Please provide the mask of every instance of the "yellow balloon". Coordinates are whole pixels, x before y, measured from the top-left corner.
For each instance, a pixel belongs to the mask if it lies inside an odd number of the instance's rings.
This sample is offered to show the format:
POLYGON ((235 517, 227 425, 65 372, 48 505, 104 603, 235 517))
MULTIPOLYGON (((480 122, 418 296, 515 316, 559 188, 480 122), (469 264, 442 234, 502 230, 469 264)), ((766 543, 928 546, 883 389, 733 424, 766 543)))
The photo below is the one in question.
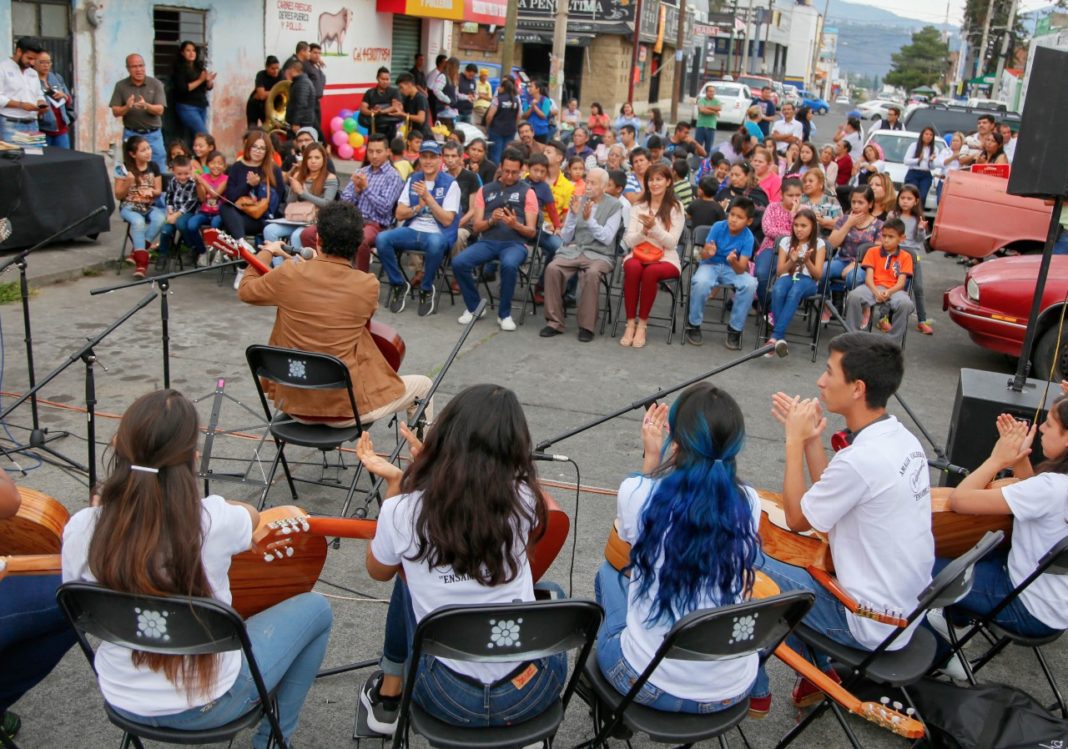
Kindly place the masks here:
POLYGON ((364 144, 365 140, 364 136, 358 132, 354 132, 349 135, 348 140, 350 147, 351 145, 354 149, 360 147, 364 144))

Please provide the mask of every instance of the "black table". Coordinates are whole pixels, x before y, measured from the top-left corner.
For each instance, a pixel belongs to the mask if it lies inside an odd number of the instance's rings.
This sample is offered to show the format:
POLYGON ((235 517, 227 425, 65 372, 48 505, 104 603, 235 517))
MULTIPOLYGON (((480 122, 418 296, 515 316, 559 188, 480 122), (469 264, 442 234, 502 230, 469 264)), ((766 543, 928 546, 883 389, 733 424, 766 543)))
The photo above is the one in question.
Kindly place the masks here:
POLYGON ((106 206, 108 210, 55 240, 60 241, 88 235, 93 236, 109 230, 111 214, 115 206, 111 183, 103 156, 58 148, 45 148, 42 155, 22 154, 13 158, 0 154, 0 218, 8 217, 12 224, 12 235, 0 246, 0 250, 13 250, 31 246, 87 215, 100 206, 106 206))

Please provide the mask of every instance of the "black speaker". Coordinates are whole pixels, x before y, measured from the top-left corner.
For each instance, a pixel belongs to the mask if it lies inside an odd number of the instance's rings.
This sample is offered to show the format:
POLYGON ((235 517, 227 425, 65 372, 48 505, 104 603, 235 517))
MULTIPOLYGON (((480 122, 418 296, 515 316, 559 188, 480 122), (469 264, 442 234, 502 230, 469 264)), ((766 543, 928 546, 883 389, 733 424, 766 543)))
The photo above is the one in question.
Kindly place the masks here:
POLYGON ((1026 99, 1009 179, 1008 193, 1019 196, 1053 198, 1068 193, 1068 151, 1059 135, 1068 132, 1068 97, 1053 93, 1048 84, 1057 81, 1068 82, 1068 52, 1041 47, 1036 50, 1030 74, 1031 85, 1026 99))
MULTIPOLYGON (((998 437, 995 420, 999 414, 1006 413, 1030 423, 1035 420, 1035 412, 1039 410, 1039 424, 1046 418, 1047 409, 1060 394, 1060 386, 1056 383, 1050 384, 1043 380, 1027 379, 1022 392, 1016 392, 1009 386, 1012 375, 962 368, 960 374, 947 442, 946 452, 950 463, 972 470, 987 459, 998 437), (1049 389, 1045 406, 1040 406, 1047 384, 1049 389)), ((1040 436, 1036 433, 1031 455, 1032 465, 1046 460, 1041 449, 1040 436)), ((941 483, 945 486, 956 486, 962 477, 946 472, 941 483)))

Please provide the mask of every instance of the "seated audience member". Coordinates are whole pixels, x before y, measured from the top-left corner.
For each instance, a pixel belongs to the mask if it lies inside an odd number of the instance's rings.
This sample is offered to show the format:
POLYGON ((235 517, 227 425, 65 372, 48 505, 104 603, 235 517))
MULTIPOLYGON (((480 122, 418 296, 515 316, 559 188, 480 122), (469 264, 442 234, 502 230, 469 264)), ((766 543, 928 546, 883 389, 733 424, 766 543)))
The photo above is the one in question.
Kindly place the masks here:
POLYGON ((618 129, 619 142, 626 150, 627 155, 640 146, 637 140, 637 130, 633 124, 626 124, 618 129))
POLYGON ((705 304, 713 288, 725 284, 732 286, 735 291, 725 344, 728 349, 737 350, 741 348, 741 335, 756 292, 757 280, 750 272, 750 261, 753 255, 754 237, 749 228, 756 208, 750 199, 739 197, 733 200, 727 212, 727 219, 713 226, 700 253, 700 261, 691 281, 688 327, 685 332, 686 341, 693 345, 702 345, 701 327, 703 320, 705 304))
POLYGON ((695 198, 686 209, 686 213, 690 227, 694 229, 701 226, 711 227, 717 223, 726 219, 726 213, 720 204, 716 201, 715 196, 718 191, 718 184, 713 176, 706 176, 700 180, 695 198))
POLYGON ((803 192, 800 203, 801 207, 811 209, 816 216, 821 231, 829 232, 833 229, 835 221, 842 215, 841 205, 833 193, 833 188, 828 190, 828 179, 821 169, 809 169, 802 178, 802 186, 803 192))
POLYGON ((498 165, 486 157, 487 151, 486 142, 480 138, 475 138, 466 146, 467 159, 467 168, 478 175, 483 185, 487 184, 495 179, 498 165))
MULTIPOLYGON (((705 381, 686 388, 669 410, 667 404, 654 405, 644 416, 641 433, 645 456, 640 474, 624 479, 618 493, 616 523, 621 539, 631 545, 629 577, 604 562, 595 579, 595 596, 605 611, 596 647, 597 666, 619 694, 626 694, 647 667, 673 625, 689 613, 742 602, 750 592, 761 553, 758 532, 761 505, 756 491, 737 477, 737 456, 746 442, 742 410, 730 395, 705 381)), ((747 699, 758 675, 759 654, 711 662, 663 659, 652 674, 638 701, 644 708, 675 713, 706 714, 723 711, 747 699)))
POLYGON ((580 197, 585 193, 586 166, 584 161, 580 157, 576 156, 569 159, 566 166, 566 176, 572 184, 574 189, 573 194, 574 197, 580 197))
MULTIPOLYGON (((90 581, 121 593, 204 597, 231 603, 229 575, 231 556, 248 550, 260 516, 252 506, 213 495, 202 498, 197 486, 198 420, 195 406, 175 390, 158 390, 138 398, 124 413, 111 446, 112 462, 97 505, 76 512, 64 529, 62 551, 63 581, 90 581)), ((224 726, 247 711, 259 699, 256 687, 240 651, 191 656, 153 654, 104 641, 96 651, 95 668, 98 685, 109 706, 127 720, 155 727, 203 730, 224 726)), ((331 605, 319 594, 310 592, 296 595, 249 618, 244 624, 266 687, 275 697, 281 731, 287 743, 296 731, 301 710, 325 654, 332 621, 331 605)), ((262 718, 250 743, 257 749, 274 744, 269 720, 262 718)))
POLYGON ((648 150, 642 148, 635 148, 630 153, 629 157, 631 168, 627 178, 627 185, 624 191, 625 199, 629 201, 632 206, 640 202, 646 191, 645 179, 649 168, 652 163, 648 150))
POLYGON ((761 226, 763 237, 754 256, 754 271, 757 281, 757 303, 763 307, 767 298, 767 291, 778 262, 778 245, 780 240, 791 235, 793 228, 793 218, 799 208, 802 191, 802 185, 799 179, 791 177, 783 181, 780 200, 773 202, 766 207, 761 218, 761 226))
POLYGON ((169 255, 174 236, 178 231, 192 248, 194 244, 188 224, 199 208, 197 193, 197 181, 193 178, 191 160, 184 156, 178 156, 171 164, 173 174, 164 193, 164 201, 166 216, 160 235, 159 254, 165 257, 169 255))
POLYGON ((592 156, 596 164, 596 158, 594 149, 590 147, 589 143, 590 137, 589 132, 584 125, 579 125, 575 130, 573 134, 571 143, 566 150, 564 156, 568 161, 575 157, 580 158, 584 163, 592 156))
MULTIPOLYGON (((629 228, 630 218, 632 207, 629 201, 625 200, 623 196, 627 181, 627 174, 622 170, 608 170, 608 180, 605 190, 607 194, 620 200, 621 216, 621 221, 624 232, 629 228)), ((626 233, 620 243, 622 249, 626 247, 625 241, 626 233)))
POLYGON ((144 278, 149 262, 148 246, 159 234, 166 219, 166 212, 155 204, 162 191, 162 176, 157 165, 152 159, 151 143, 139 136, 132 136, 125 142, 123 165, 118 171, 114 183, 115 196, 120 200, 120 215, 129 224, 132 249, 127 261, 135 264, 134 277, 144 278))
POLYGON ((206 157, 207 173, 196 175, 196 188, 199 205, 197 212, 187 221, 188 234, 187 239, 193 251, 197 267, 205 267, 210 259, 205 249, 200 231, 205 225, 218 229, 222 224, 220 209, 227 181, 225 156, 214 150, 206 157))
POLYGON ((699 184, 702 179, 706 176, 711 176, 715 177, 717 186, 717 191, 726 184, 731 164, 719 151, 711 153, 708 158, 701 160, 699 165, 693 176, 695 183, 699 184))
MULTIPOLYGON (((283 213, 288 218, 308 224, 315 224, 318 210, 334 202, 338 192, 339 182, 337 176, 327 170, 328 153, 325 147, 316 141, 305 147, 301 159, 293 170, 287 175, 289 188, 283 213)), ((289 223, 269 223, 264 230, 265 241, 279 241, 288 239, 296 249, 302 247, 302 225, 289 223)))
MULTIPOLYGON (((854 331, 832 338, 827 364, 817 383, 821 397, 803 400, 780 392, 773 395, 773 416, 785 426, 785 468, 783 500, 787 526, 796 533, 813 529, 827 535, 839 585, 856 601, 872 602, 889 611, 911 612, 923 590, 930 584, 934 559, 929 474, 923 447, 905 427, 886 411, 887 401, 900 385, 905 368, 900 348, 887 338, 854 331), (828 459, 822 440, 827 421, 823 409, 843 417, 853 441, 828 459), (806 490, 805 466, 813 482, 806 490)), ((804 619, 806 625, 838 643, 861 650, 874 650, 896 629, 892 626, 849 612, 837 598, 803 569, 764 555, 758 565, 784 591, 802 590, 814 594, 816 602, 804 619)), ((750 700, 750 714, 767 714, 771 703, 770 683, 762 666, 750 700)), ((798 677, 791 698, 796 707, 813 706, 825 697, 814 683, 798 677)), ((815 662, 833 681, 840 681, 827 655, 815 652, 815 662)), ((918 621, 889 646, 892 652, 907 645, 918 621)), ((786 641, 791 647, 808 649, 793 635, 786 641)))
POLYGON ((577 311, 578 337, 583 343, 593 340, 598 307, 600 279, 611 272, 616 262, 616 241, 622 225, 620 201, 605 192, 609 179, 608 172, 596 167, 587 178, 585 196, 574 199, 561 233, 563 245, 545 271, 545 311, 546 325, 540 333, 541 337, 551 337, 564 332, 564 290, 570 278, 577 274, 580 279, 579 306, 577 311))
MULTIPOLYGON (((282 162, 282 170, 286 173, 291 173, 299 166, 305 150, 308 145, 318 142, 318 133, 314 128, 306 127, 297 132, 291 147, 282 162)), ((326 171, 331 174, 336 174, 336 169, 328 151, 326 163, 326 171)))
POLYGON ((445 171, 455 179, 461 190, 460 207, 460 220, 458 226, 458 234, 456 243, 450 253, 454 254, 467 246, 468 240, 472 233, 473 219, 473 208, 471 202, 471 198, 483 185, 478 174, 464 167, 463 158, 463 147, 459 144, 447 142, 442 148, 445 171))
POLYGON ((863 326, 862 321, 866 310, 877 307, 889 306, 889 321, 881 320, 879 325, 898 345, 903 340, 910 316, 914 308, 907 290, 907 283, 913 272, 911 255, 901 250, 900 244, 906 234, 902 220, 894 218, 883 223, 881 230, 881 246, 872 247, 866 253, 860 265, 865 272, 865 281, 850 292, 846 304, 846 323, 852 330, 860 330, 863 326))
POLYGON ((629 252, 624 259, 624 302, 627 324, 619 345, 637 348, 645 347, 648 322, 659 285, 662 281, 679 278, 681 266, 677 246, 685 225, 684 212, 672 189, 672 172, 666 165, 657 163, 648 167, 645 176, 645 185, 641 200, 632 206, 629 225, 623 238, 629 252))
MULTIPOLYGON (((417 623, 438 607, 477 601, 487 605, 535 601, 530 562, 532 540, 540 537, 547 522, 547 509, 531 457, 532 443, 523 411, 514 393, 497 385, 474 385, 455 395, 429 429, 422 445, 405 429, 403 434, 413 448, 413 459, 403 471, 376 454, 368 432, 361 437, 356 453, 370 472, 385 479, 387 500, 383 503, 376 532, 366 555, 366 569, 373 580, 394 582, 384 638, 381 670, 371 675, 359 694, 372 730, 389 736, 396 730, 402 685, 417 623)), ((566 652, 525 662, 472 663, 424 655, 419 662, 411 699, 445 723, 471 728, 519 724, 541 714, 558 700, 568 672, 566 652)), ((520 163, 502 158, 513 173, 509 178, 518 183, 520 163)))
MULTIPOLYGON (((223 227, 228 234, 236 238, 261 235, 267 226, 267 220, 278 216, 281 210, 285 182, 280 168, 273 164, 273 147, 270 139, 263 130, 251 130, 245 138, 243 151, 244 155, 229 167, 224 195, 225 201, 220 208, 223 227)), ((241 271, 236 282, 240 283, 241 271)))
MULTIPOLYGON (((550 140, 544 144, 542 152, 548 161, 548 167, 545 181, 550 186, 559 222, 553 222, 553 231, 549 232, 543 229, 540 238, 540 246, 543 252, 543 264, 548 264, 561 244, 558 234, 569 209, 574 192, 574 186, 564 173, 563 168, 566 148, 559 140, 550 140)), ((551 220, 547 209, 544 214, 545 220, 551 220)))
POLYGON ((670 168, 672 163, 672 159, 664 155, 664 143, 662 138, 658 135, 652 135, 646 140, 645 147, 648 152, 651 164, 655 164, 662 163, 670 168))
POLYGON ((860 248, 868 244, 878 243, 883 222, 874 216, 875 196, 870 186, 856 186, 849 191, 850 213, 841 216, 835 221, 834 228, 828 238, 828 245, 838 248, 836 255, 830 262, 828 271, 824 276, 824 283, 842 280, 848 290, 864 282, 864 274, 858 270, 860 248))
MULTIPOLYGON (((344 202, 335 202, 319 211, 316 257, 309 261, 291 259, 262 277, 253 269, 242 281, 237 294, 242 301, 255 305, 278 307, 269 345, 330 354, 344 362, 350 371, 360 420, 365 428, 379 419, 405 409, 411 415, 418 399, 426 397, 432 383, 423 375, 399 375, 391 368, 373 340, 367 324, 378 306, 379 282, 374 276, 351 267, 354 250, 362 238, 362 221, 358 209, 344 202)), ((269 392, 276 405, 297 420, 346 427, 353 424, 348 396, 343 390, 311 390, 275 385, 269 392)), ((266 265, 273 257, 286 257, 279 242, 265 244, 258 255, 266 265)), ((433 419, 432 408, 427 409, 427 419, 433 419)))
POLYGON ((379 67, 376 73, 376 85, 368 89, 363 95, 360 106, 358 120, 369 133, 382 133, 388 139, 393 139, 404 112, 399 90, 391 85, 390 70, 385 67, 379 67))
POLYGON ((733 200, 739 197, 745 197, 753 202, 758 215, 762 215, 764 210, 769 204, 768 196, 756 182, 753 168, 746 162, 741 162, 732 165, 728 173, 727 185, 719 190, 715 198, 726 211, 733 200))
POLYGON ((406 143, 404 139, 400 137, 396 137, 390 143, 390 161, 403 180, 407 180, 414 170, 412 163, 405 156, 406 143))
MULTIPOLYGON (((0 671, 0 736, 12 741, 22 725, 19 716, 8 709, 48 675, 75 641, 75 635, 55 601, 56 591, 61 582, 59 574, 38 575, 11 575, 0 580, 0 659, 4 666, 0 671)), ((7 471, 0 471, 0 524, 18 513, 23 499, 7 471)))
POLYGON ((404 158, 416 166, 419 159, 422 145, 425 138, 422 132, 417 130, 413 130, 408 135, 405 142, 404 158))
MULTIPOLYGON (((614 131, 609 129, 606 134, 610 132, 612 136, 606 137, 601 137, 594 150, 594 160, 596 165, 604 167, 607 162, 608 151, 614 146, 618 144, 618 138, 614 131)), ((627 149, 623 148, 623 156, 625 161, 626 150, 627 149)), ((591 145, 593 145, 593 140, 591 135, 591 145)))
POLYGON ((476 193, 472 202, 474 213, 472 227, 480 239, 455 256, 452 262, 453 271, 463 296, 465 309, 459 320, 460 324, 470 323, 480 300, 474 269, 492 261, 500 261, 500 288, 498 302, 498 324, 503 331, 514 331, 517 327, 511 316, 512 301, 519 268, 527 258, 527 243, 536 236, 539 211, 534 188, 528 183, 519 179, 523 161, 514 150, 508 149, 503 154, 496 181, 489 183, 476 193))
POLYGON ((819 235, 819 229, 816 216, 809 208, 802 208, 794 215, 791 236, 780 239, 777 250, 777 279, 772 287, 770 304, 773 329, 769 344, 783 339, 801 301, 816 294, 818 282, 823 272, 826 259, 826 245, 819 235))
POLYGON ((395 213, 397 222, 402 225, 379 234, 375 242, 379 258, 388 277, 391 289, 388 305, 391 312, 397 314, 404 310, 411 284, 405 280, 399 266, 398 252, 416 252, 424 255, 425 266, 419 292, 418 316, 426 316, 434 312, 436 301, 435 277, 439 266, 455 243, 460 214, 461 189, 452 176, 442 169, 441 147, 431 139, 422 142, 418 170, 409 177, 401 191, 395 213))
MULTIPOLYGON (((556 201, 551 187, 547 180, 549 162, 545 154, 532 154, 526 159, 527 173, 526 181, 532 188, 538 202, 539 211, 545 221, 554 231, 558 231, 563 225, 563 217, 559 214, 556 201)), ((514 149, 518 154, 520 149, 514 149)))
POLYGON ((213 136, 208 133, 201 132, 194 135, 192 147, 193 153, 192 165, 194 177, 200 174, 206 174, 209 172, 208 159, 211 153, 217 151, 216 142, 213 136))
POLYGON ((694 197, 693 186, 689 178, 690 172, 687 162, 683 159, 675 159, 672 165, 674 180, 673 185, 673 189, 684 210, 688 208, 694 197))
POLYGON ((179 157, 184 157, 188 159, 192 159, 192 153, 183 140, 177 138, 172 140, 167 144, 166 151, 167 155, 166 164, 169 173, 172 170, 173 161, 179 157))
POLYGON ((624 172, 624 176, 629 166, 629 161, 627 157, 626 150, 621 144, 615 143, 607 148, 605 159, 603 163, 604 168, 609 171, 620 170, 624 172))

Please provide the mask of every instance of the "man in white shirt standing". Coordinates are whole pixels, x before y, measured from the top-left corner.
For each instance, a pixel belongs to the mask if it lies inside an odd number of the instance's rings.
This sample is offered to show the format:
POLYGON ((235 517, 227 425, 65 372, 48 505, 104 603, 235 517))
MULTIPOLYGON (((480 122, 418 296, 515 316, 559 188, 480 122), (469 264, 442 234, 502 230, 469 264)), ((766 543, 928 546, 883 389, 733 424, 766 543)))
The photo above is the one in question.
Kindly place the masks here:
POLYGON ((14 54, 11 58, 0 61, 0 139, 10 141, 16 131, 31 132, 38 130, 37 119, 39 111, 48 108, 43 96, 39 77, 34 68, 37 56, 42 50, 40 43, 32 38, 25 37, 17 40, 14 54))
POLYGON ((777 151, 783 155, 791 143, 800 144, 803 140, 803 124, 795 119, 795 109, 793 104, 785 103, 781 108, 783 119, 777 120, 772 124, 771 137, 775 142, 777 151))
MULTIPOLYGON (((918 595, 930 584, 934 558, 929 471, 924 450, 916 438, 885 410, 887 402, 900 385, 905 367, 899 346, 870 333, 852 331, 831 340, 826 370, 818 379, 819 401, 779 393, 773 396, 773 415, 786 426, 786 456, 783 501, 787 526, 796 533, 813 529, 827 534, 838 582, 857 603, 904 617, 915 607, 918 595), (827 423, 819 400, 828 411, 845 417, 849 444, 828 461, 821 438, 827 423), (806 488, 803 468, 807 465, 812 484, 806 488)), ((766 556, 762 568, 782 589, 814 592, 817 600, 804 621, 807 626, 846 646, 872 651, 894 631, 894 626, 852 614, 805 570, 766 556)), ((809 706, 823 698, 817 687, 806 679, 799 679, 792 693, 794 705, 809 706)), ((750 696, 764 700, 761 712, 770 707, 770 691, 763 669, 750 696)), ((906 646, 918 622, 891 643, 890 651, 906 646)), ((826 655, 816 654, 819 667, 837 680, 826 655)))

